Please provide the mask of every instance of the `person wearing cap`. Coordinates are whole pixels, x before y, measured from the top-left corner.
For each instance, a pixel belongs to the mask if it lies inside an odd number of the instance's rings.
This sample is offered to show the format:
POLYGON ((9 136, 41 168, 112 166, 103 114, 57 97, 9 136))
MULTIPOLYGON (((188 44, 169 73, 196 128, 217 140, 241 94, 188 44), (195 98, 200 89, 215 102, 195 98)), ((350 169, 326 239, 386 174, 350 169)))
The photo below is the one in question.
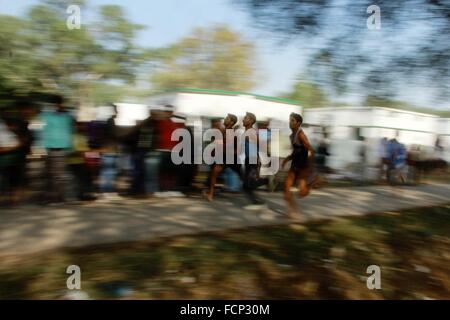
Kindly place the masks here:
POLYGON ((282 167, 286 165, 288 161, 291 161, 291 165, 285 183, 285 199, 288 205, 288 215, 290 218, 301 219, 301 216, 298 215, 296 204, 291 193, 291 187, 298 181, 299 196, 302 198, 309 194, 311 185, 308 182, 312 172, 312 165, 314 157, 314 151, 301 127, 303 120, 302 115, 295 113, 291 113, 290 118, 289 125, 292 132, 290 136, 293 151, 292 154, 283 160, 282 167))

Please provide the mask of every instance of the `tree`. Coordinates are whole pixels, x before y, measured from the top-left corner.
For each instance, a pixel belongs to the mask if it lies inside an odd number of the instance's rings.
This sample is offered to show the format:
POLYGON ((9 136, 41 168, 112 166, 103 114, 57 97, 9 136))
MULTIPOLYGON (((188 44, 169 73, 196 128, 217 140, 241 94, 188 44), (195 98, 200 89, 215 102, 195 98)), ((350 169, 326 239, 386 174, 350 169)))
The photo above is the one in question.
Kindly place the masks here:
POLYGON ((14 92, 26 87, 33 88, 33 82, 27 71, 31 69, 32 64, 30 60, 26 59, 26 54, 29 53, 26 43, 22 41, 22 37, 21 33, 25 26, 25 21, 17 18, 3 15, 0 15, 0 21, 2 21, 2 28, 0 28, 0 103, 5 104, 12 103, 14 92))
POLYGON ((283 0, 279 1, 253 0, 230 0, 251 14, 258 27, 280 36, 285 41, 290 40, 294 41, 299 40, 300 46, 313 50, 310 58, 309 69, 315 81, 334 89, 336 93, 342 93, 352 89, 362 93, 392 98, 397 94, 398 86, 405 85, 428 88, 437 92, 436 96, 443 102, 450 93, 450 42, 448 38, 450 31, 450 0, 400 0, 396 1, 380 0, 375 2, 371 0, 351 1, 325 0, 283 0), (368 16, 367 9, 375 3, 381 10, 381 29, 377 31, 368 30, 366 23, 368 16))
POLYGON ((144 26, 130 22, 126 19, 126 15, 122 7, 114 5, 103 5, 100 9, 101 20, 95 26, 98 31, 95 35, 98 42, 102 50, 103 55, 101 56, 102 60, 97 62, 94 69, 98 74, 102 74, 107 78, 116 78, 124 80, 129 84, 133 83, 138 69, 145 60, 146 54, 145 49, 134 46, 134 40, 137 32, 144 29, 144 26))
POLYGON ((325 93, 315 84, 309 81, 299 80, 294 86, 290 93, 283 95, 283 97, 293 100, 299 101, 303 107, 308 108, 320 107, 324 107, 329 106, 331 102, 327 98, 325 93))
POLYGON ((67 15, 66 10, 69 5, 77 4, 83 7, 83 13, 86 5, 85 0, 44 0, 29 9, 27 16, 21 18, 2 16, 2 28, 0 32, 0 91, 7 92, 6 97, 0 97, 4 101, 11 97, 58 93, 66 96, 77 106, 96 103, 103 103, 112 98, 119 98, 121 85, 133 83, 138 66, 144 62, 144 51, 133 44, 136 33, 143 28, 128 21, 122 8, 118 6, 100 6, 99 17, 91 26, 84 20, 80 29, 68 30, 66 23, 67 15))
POLYGON ((151 77, 153 87, 157 90, 180 88, 184 87, 197 88, 245 91, 253 87, 255 74, 255 61, 254 46, 245 40, 237 33, 224 26, 206 30, 201 28, 195 29, 191 35, 168 47, 155 52, 154 57, 157 63, 151 77))
POLYGON ((410 111, 422 113, 429 113, 443 117, 447 118, 450 117, 450 110, 440 110, 425 108, 413 105, 404 101, 392 100, 384 97, 372 96, 368 95, 364 100, 363 105, 368 106, 374 106, 390 108, 410 111))

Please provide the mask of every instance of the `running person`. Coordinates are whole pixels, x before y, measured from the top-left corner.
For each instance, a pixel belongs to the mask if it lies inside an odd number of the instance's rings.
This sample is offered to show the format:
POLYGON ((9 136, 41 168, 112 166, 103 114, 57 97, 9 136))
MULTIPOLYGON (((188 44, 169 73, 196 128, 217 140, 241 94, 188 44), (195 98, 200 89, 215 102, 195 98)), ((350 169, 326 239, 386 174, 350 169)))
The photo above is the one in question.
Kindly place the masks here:
POLYGON ((235 138, 233 153, 234 151, 233 160, 233 164, 227 164, 226 161, 227 144, 226 139, 226 130, 233 130, 233 129, 237 122, 237 117, 232 114, 228 114, 224 121, 224 127, 218 129, 222 132, 223 138, 224 154, 224 164, 214 164, 211 169, 209 185, 209 191, 205 195, 208 200, 211 201, 213 200, 215 186, 217 178, 222 171, 227 167, 231 169, 235 172, 241 177, 241 165, 237 163, 237 143, 235 138))
POLYGON ((291 160, 291 165, 285 183, 284 195, 288 205, 288 216, 292 218, 298 218, 297 207, 290 190, 298 178, 299 197, 303 198, 309 194, 312 183, 308 183, 308 179, 311 177, 313 167, 312 163, 314 158, 314 151, 301 127, 303 120, 300 114, 291 113, 290 118, 289 125, 292 132, 290 138, 293 150, 291 155, 284 159, 282 166, 283 168, 287 162, 291 160))
POLYGON ((243 125, 245 129, 243 143, 244 155, 245 159, 244 163, 243 184, 243 189, 247 196, 252 203, 244 208, 251 210, 258 209, 266 203, 256 195, 255 190, 259 187, 268 183, 270 179, 264 178, 265 179, 260 178, 260 170, 261 164, 258 152, 259 141, 258 132, 253 127, 256 122, 256 117, 253 113, 247 112, 243 120, 243 125), (249 132, 249 130, 254 130, 253 132, 249 132), (250 133, 248 137, 246 133, 250 133))

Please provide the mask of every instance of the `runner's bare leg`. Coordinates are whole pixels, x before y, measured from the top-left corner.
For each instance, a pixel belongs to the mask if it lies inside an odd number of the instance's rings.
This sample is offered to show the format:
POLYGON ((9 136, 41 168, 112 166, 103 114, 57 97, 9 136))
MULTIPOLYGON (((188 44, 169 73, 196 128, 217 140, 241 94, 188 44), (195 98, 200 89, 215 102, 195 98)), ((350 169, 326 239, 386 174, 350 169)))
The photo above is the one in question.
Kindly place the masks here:
POLYGON ((211 172, 210 182, 210 186, 209 191, 210 192, 206 193, 206 197, 208 201, 213 201, 214 193, 215 186, 218 175, 220 174, 223 169, 223 166, 221 165, 216 164, 213 168, 211 172))
POLYGON ((298 214, 298 211, 296 203, 292 196, 291 187, 294 185, 295 181, 295 172, 291 171, 289 171, 285 182, 284 195, 284 197, 287 203, 287 212, 288 216, 292 216, 293 215, 298 214))
POLYGON ((302 198, 308 196, 310 192, 310 186, 305 178, 301 178, 300 180, 299 178, 298 190, 299 188, 299 197, 302 198))

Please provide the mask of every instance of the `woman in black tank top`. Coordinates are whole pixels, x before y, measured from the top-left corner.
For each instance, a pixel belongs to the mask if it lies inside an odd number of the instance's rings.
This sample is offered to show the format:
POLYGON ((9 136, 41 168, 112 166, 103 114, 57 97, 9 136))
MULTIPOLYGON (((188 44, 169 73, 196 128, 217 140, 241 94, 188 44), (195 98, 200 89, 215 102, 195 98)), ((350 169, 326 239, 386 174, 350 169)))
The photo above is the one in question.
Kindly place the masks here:
POLYGON ((291 113, 289 125, 292 132, 290 138, 293 150, 290 156, 283 160, 282 168, 291 160, 291 166, 286 179, 284 192, 288 207, 288 213, 289 217, 297 219, 302 219, 302 216, 299 216, 295 201, 293 199, 290 189, 295 184, 297 179, 299 180, 298 184, 299 194, 300 198, 307 196, 309 193, 310 187, 307 181, 311 174, 312 170, 311 160, 314 156, 314 151, 309 142, 301 127, 303 120, 300 114, 291 113))
POLYGON ((291 164, 291 169, 294 170, 304 169, 308 167, 308 150, 305 146, 303 142, 299 139, 299 136, 302 131, 301 127, 299 127, 295 134, 293 132, 290 136, 291 143, 293 150, 291 156, 292 157, 291 164))

